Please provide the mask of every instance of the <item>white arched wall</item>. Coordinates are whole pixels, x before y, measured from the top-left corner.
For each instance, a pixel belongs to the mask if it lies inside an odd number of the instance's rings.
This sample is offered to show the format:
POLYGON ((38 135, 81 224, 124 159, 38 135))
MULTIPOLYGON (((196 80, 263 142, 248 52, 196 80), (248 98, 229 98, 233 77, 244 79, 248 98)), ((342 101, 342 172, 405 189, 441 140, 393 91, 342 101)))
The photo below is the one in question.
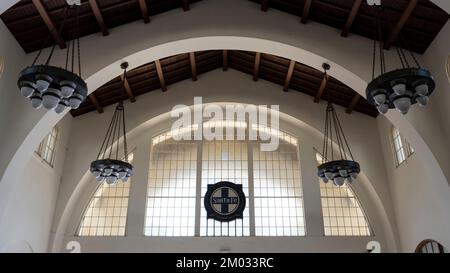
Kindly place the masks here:
MULTIPOLYGON (((91 92, 120 73, 119 65, 120 59, 128 59, 132 68, 150 61, 182 52, 212 49, 235 49, 257 51, 273 54, 298 61, 319 69, 322 62, 327 61, 333 65, 330 74, 345 83, 364 96, 365 83, 370 79, 370 55, 371 41, 356 35, 346 39, 339 36, 337 30, 312 22, 306 25, 298 24, 298 18, 275 10, 265 13, 260 12, 256 4, 249 1, 233 0, 226 1, 214 0, 207 0, 194 4, 190 12, 185 13, 175 10, 155 17, 151 24, 133 23, 112 29, 110 36, 99 38, 97 34, 82 39, 84 74, 91 92)), ((61 117, 52 113, 33 110, 25 99, 21 98, 18 91, 10 95, 10 115, 15 121, 2 125, 5 135, 1 147, 0 173, 3 175, 0 183, 0 227, 4 222, 4 210, 8 202, 8 195, 12 188, 17 174, 21 172, 22 162, 31 154, 32 150, 50 129, 61 117)), ((406 136, 417 152, 428 164, 439 181, 448 181, 450 170, 448 147, 445 135, 441 133, 440 126, 447 126, 434 106, 441 96, 436 92, 427 108, 423 109, 415 107, 407 117, 401 117, 397 112, 390 113, 387 117, 406 136)), ((0 12, 16 1, 8 0, 1 3, 0 12)), ((62 61, 62 54, 57 52, 56 58, 62 61)), ((28 56, 29 61, 33 56, 28 56)))
MULTIPOLYGON (((126 103, 130 148, 139 147, 135 154, 136 173, 132 181, 128 225, 126 238, 75 238, 74 235, 82 212, 96 184, 87 170, 90 158, 95 157, 97 143, 91 140, 101 138, 104 130, 89 130, 89 128, 102 128, 110 118, 113 107, 108 107, 103 115, 91 113, 74 120, 68 154, 72 155, 66 161, 65 175, 62 181, 55 217, 55 239, 52 246, 53 251, 61 251, 69 240, 79 240, 87 251, 165 251, 177 251, 170 239, 142 238, 145 203, 145 195, 147 183, 149 149, 151 137, 170 128, 172 123, 168 112, 177 103, 192 105, 194 95, 203 97, 205 103, 225 101, 261 105, 280 104, 283 124, 281 128, 289 133, 299 137, 300 157, 301 161, 308 235, 303 238, 296 238, 294 243, 287 244, 274 241, 272 247, 263 250, 268 251, 338 251, 338 245, 346 239, 323 237, 323 228, 320 224, 321 220, 319 185, 316 173, 315 153, 313 148, 320 149, 323 137, 320 131, 323 121, 325 103, 312 104, 309 96, 294 91, 285 96, 278 86, 264 81, 252 82, 249 76, 232 70, 225 72, 217 70, 201 76, 198 82, 188 80, 172 86, 170 93, 152 92, 143 96, 135 104, 126 103), (134 237, 141 238, 139 244, 134 237), (158 250, 151 247, 158 244, 158 250)), ((375 233, 376 238, 348 238, 346 246, 340 251, 363 251, 366 243, 371 240, 380 240, 385 251, 397 251, 395 220, 389 218, 390 208, 386 177, 382 176, 384 169, 382 154, 376 146, 365 147, 366 140, 378 144, 377 120, 358 113, 341 117, 355 155, 364 167, 364 172, 354 187, 366 210, 375 233), (358 126, 348 126, 348 124, 358 124, 358 126)), ((258 244, 264 244, 265 238, 245 238, 240 240, 244 242, 247 240, 252 243, 247 247, 225 240, 216 245, 208 238, 189 238, 190 251, 218 251, 220 243, 235 251, 263 251, 262 247, 258 250, 258 244)), ((339 115, 344 115, 344 109, 339 108, 339 115)))

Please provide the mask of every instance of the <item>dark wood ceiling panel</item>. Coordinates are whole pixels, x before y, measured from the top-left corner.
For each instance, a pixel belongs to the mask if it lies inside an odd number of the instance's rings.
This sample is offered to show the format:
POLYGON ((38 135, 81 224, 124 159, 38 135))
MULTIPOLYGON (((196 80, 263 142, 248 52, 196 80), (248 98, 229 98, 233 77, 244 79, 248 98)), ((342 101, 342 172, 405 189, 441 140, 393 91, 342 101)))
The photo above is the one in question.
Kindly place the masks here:
MULTIPOLYGON (((49 32, 38 11, 31 0, 22 0, 3 13, 0 17, 22 47, 28 53, 40 49, 43 45, 47 47, 53 45, 54 41, 51 39, 47 39, 49 32)), ((142 19, 141 9, 137 0, 97 0, 99 10, 103 18, 105 26, 108 30, 112 28, 142 19)), ((59 28, 66 17, 62 34, 63 39, 67 41, 71 39, 71 34, 72 16, 66 16, 64 10, 67 5, 65 0, 41 0, 43 6, 56 27, 59 28)), ((80 27, 80 35, 84 36, 103 31, 99 27, 98 22, 88 0, 82 0, 82 4, 79 9, 80 27)), ((182 1, 176 0, 146 0, 149 15, 154 16, 175 9, 180 9, 182 12, 182 1)), ((191 0, 192 4, 201 0, 191 0)))
MULTIPOLYGON (((417 4, 401 29, 401 33, 407 43, 412 50, 419 53, 424 53, 425 51, 449 19, 449 14, 438 7, 429 0, 419 0, 417 4)), ((354 4, 354 0, 312 0, 307 19, 336 28, 340 31, 344 29, 349 15, 354 4)), ((373 39, 373 18, 377 8, 368 5, 363 1, 359 9, 349 30, 350 33, 356 34, 373 39)), ((385 23, 385 40, 387 40, 393 28, 398 22, 408 5, 409 0, 393 0, 391 1, 383 1, 383 6, 382 19, 385 23)), ((306 0, 270 0, 268 7, 268 12, 273 8, 301 17, 306 0)), ((260 4, 262 0, 249 0, 260 4)))
MULTIPOLYGON (((351 105, 353 111, 357 111, 373 117, 378 115, 378 111, 363 98, 354 102, 354 97, 358 93, 330 76, 328 82, 320 99, 327 100, 329 96, 334 103, 348 109, 351 105)), ((151 62, 126 72, 132 94, 139 100, 139 96, 149 92, 162 92, 155 62, 151 62)), ((323 72, 295 61, 294 68, 290 82, 289 89, 295 92, 301 92, 314 98, 318 93, 324 76, 323 72)), ((159 60, 168 91, 170 93, 170 85, 192 78, 192 73, 189 53, 184 53, 159 60)), ((261 54, 258 78, 280 85, 280 91, 284 88, 286 76, 290 66, 291 60, 268 54, 261 54)), ((99 88, 93 93, 99 105, 103 107, 116 103, 121 99, 128 99, 119 75, 99 88)), ((228 67, 248 74, 249 82, 252 78, 256 52, 227 50, 227 59, 228 67)), ((215 69, 221 69, 223 65, 223 50, 212 50, 208 51, 195 52, 195 61, 198 75, 204 74, 215 69)), ((78 109, 70 111, 73 116, 78 116, 98 109, 91 100, 85 100, 78 109)))

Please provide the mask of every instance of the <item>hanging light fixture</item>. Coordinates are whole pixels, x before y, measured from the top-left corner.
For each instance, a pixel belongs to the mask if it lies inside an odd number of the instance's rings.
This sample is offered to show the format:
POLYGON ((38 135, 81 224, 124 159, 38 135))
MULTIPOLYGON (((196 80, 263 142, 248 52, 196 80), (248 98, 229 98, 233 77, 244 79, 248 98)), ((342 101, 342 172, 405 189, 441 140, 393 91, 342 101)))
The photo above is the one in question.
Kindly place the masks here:
MULTIPOLYGON (((318 175, 322 180, 325 183, 332 181, 334 185, 341 186, 345 184, 345 181, 352 183, 356 178, 360 171, 360 166, 358 162, 354 161, 353 157, 343 130, 340 123, 339 119, 331 100, 328 89, 327 91, 328 101, 326 109, 324 136, 322 155, 322 164, 318 166, 318 175), (333 148, 334 140, 338 147, 337 154, 333 148)), ((329 64, 324 63, 323 66, 325 75, 330 68, 329 64)))
MULTIPOLYGON (((120 101, 116 107, 115 111, 100 149, 96 160, 91 163, 90 168, 91 173, 93 174, 98 182, 106 181, 109 184, 116 184, 119 179, 125 182, 132 176, 133 170, 133 166, 128 161, 128 152, 126 135, 125 112, 123 101, 123 95, 120 101), (119 141, 122 136, 123 140, 123 154, 120 153, 120 143, 119 141), (120 159, 121 156, 123 160, 120 159)), ((123 79, 126 79, 126 70, 129 64, 125 62, 120 65, 124 71, 124 75, 123 79)))
POLYGON ((46 42, 41 48, 34 60, 31 66, 27 67, 21 71, 18 81, 18 86, 23 96, 30 99, 33 108, 41 108, 42 106, 48 110, 53 110, 57 113, 62 113, 66 108, 77 109, 86 98, 87 94, 87 84, 81 77, 81 69, 79 31, 79 11, 80 1, 67 0, 67 7, 62 10, 63 21, 57 33, 61 34, 67 17, 72 17, 72 24, 70 28, 71 41, 67 44, 65 66, 64 68, 49 65, 55 50, 56 44, 55 42, 45 62, 41 64, 37 64, 44 48, 50 39, 50 34, 46 42), (77 71, 74 67, 77 66, 77 71))
POLYGON ((386 72, 386 63, 384 51, 383 30, 380 20, 380 15, 382 12, 382 8, 379 4, 374 19, 374 28, 372 81, 368 85, 366 91, 366 95, 368 102, 375 106, 381 114, 386 114, 389 109, 396 109, 404 115, 407 114, 411 106, 416 103, 422 106, 426 106, 429 100, 429 97, 435 89, 435 84, 432 74, 426 69, 421 67, 413 52, 409 48, 406 42, 399 33, 399 43, 396 49, 402 68, 386 72), (378 64, 380 75, 375 77, 378 64), (379 59, 377 66, 377 50, 379 59), (403 48, 404 46, 407 50, 407 54, 403 48))

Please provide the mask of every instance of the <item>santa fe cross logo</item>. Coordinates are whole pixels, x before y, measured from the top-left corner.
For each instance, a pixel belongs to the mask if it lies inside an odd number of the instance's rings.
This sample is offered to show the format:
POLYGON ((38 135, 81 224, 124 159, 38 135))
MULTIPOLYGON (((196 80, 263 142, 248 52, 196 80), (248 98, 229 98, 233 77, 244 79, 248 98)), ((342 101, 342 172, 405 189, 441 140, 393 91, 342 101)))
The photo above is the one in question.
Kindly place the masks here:
POLYGON ((213 184, 208 185, 208 190, 205 195, 204 204, 207 211, 207 218, 211 218, 219 221, 226 222, 234 220, 239 218, 242 219, 243 217, 243 211, 245 208, 245 196, 242 189, 242 185, 240 185, 225 181, 224 181, 213 184))

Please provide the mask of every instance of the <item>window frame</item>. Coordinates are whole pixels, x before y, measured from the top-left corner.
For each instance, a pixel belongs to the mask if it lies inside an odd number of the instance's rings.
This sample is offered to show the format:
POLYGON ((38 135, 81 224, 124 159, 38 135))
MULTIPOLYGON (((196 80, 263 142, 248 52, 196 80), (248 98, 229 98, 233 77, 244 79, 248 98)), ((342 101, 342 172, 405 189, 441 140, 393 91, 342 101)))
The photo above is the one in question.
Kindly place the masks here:
POLYGON ((407 159, 412 156, 415 152, 415 151, 409 143, 402 135, 398 129, 394 126, 391 127, 390 140, 394 156, 395 164, 396 168, 403 164, 405 162, 407 162, 407 159), (396 144, 397 138, 400 144, 400 148, 398 149, 397 150, 396 144), (399 155, 400 151, 401 152, 404 158, 400 162, 399 155))
POLYGON ((439 252, 431 252, 433 254, 443 254, 448 253, 448 251, 443 245, 436 241, 431 239, 428 239, 424 240, 418 244, 414 252, 416 253, 425 254, 429 254, 427 245, 431 245, 432 250, 434 250, 434 248, 433 244, 436 244, 438 248, 439 252), (427 252, 422 252, 422 251, 425 246, 427 251, 427 252))
POLYGON ((56 124, 52 129, 52 131, 45 136, 45 137, 40 143, 35 151, 35 153, 41 160, 41 161, 46 163, 49 167, 53 168, 54 166, 54 161, 56 156, 59 139, 60 131, 59 133, 59 128, 56 124), (52 138, 54 142, 49 146, 48 142, 51 140, 52 138), (50 154, 51 158, 49 159, 45 156, 49 154, 50 154))
MULTIPOLYGON (((240 140, 246 142, 248 155, 248 167, 247 165, 249 178, 248 183, 249 188, 248 203, 250 232, 248 235, 236 236, 237 237, 274 237, 272 236, 256 235, 255 230, 255 222, 254 191, 253 149, 253 144, 260 142, 250 140, 246 136, 245 140, 240 140)), ((280 142, 285 141, 289 144, 294 146, 296 150, 299 171, 301 168, 301 161, 299 147, 299 137, 295 134, 286 130, 277 129, 279 132, 290 137, 290 141, 295 140, 295 144, 286 140, 280 139, 280 142)), ((201 218, 201 206, 197 205, 195 213, 195 231, 194 236, 189 236, 187 237, 200 238, 207 238, 212 236, 201 236, 200 231, 201 226, 199 225, 201 218)), ((275 236, 278 237, 306 237, 307 233, 306 216, 304 203, 303 188, 302 176, 300 172, 299 181, 301 185, 302 193, 301 203, 302 202, 304 231, 303 235, 285 236, 275 236)), ((162 130, 158 133, 153 135, 151 138, 151 149, 150 153, 153 153, 153 140, 158 137, 167 133, 170 132, 170 128, 169 130, 162 130)), ((197 151, 199 156, 203 154, 203 143, 209 140, 201 139, 203 140, 194 140, 198 145, 197 151)), ((252 125, 247 119, 245 132, 248 137, 249 130, 262 130, 265 128, 252 128, 252 125)), ((201 168, 197 172, 197 174, 201 173, 203 158, 197 158, 197 168, 201 168)), ((144 225, 143 235, 147 237, 162 238, 173 238, 170 236, 159 236, 145 235, 145 230, 146 226, 144 225)), ((195 187, 200 187, 195 189, 201 192, 201 184, 202 178, 200 174, 196 179, 201 182, 195 187)), ((199 201, 203 197, 201 195, 196 197, 199 201)), ((161 144, 158 140, 157 145, 161 144)), ((222 236, 213 236, 216 237, 224 237, 222 236)), ((150 154, 150 159, 153 157, 150 154)), ((239 141, 236 138, 235 141, 239 141)))

